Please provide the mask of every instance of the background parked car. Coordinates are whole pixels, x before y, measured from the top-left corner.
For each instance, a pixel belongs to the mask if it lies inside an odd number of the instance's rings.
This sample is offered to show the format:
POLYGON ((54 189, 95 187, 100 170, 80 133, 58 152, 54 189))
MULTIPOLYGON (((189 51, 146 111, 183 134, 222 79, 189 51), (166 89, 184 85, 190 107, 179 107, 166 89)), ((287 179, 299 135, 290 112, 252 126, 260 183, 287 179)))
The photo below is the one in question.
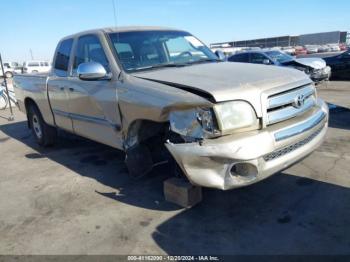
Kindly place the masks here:
POLYGON ((324 58, 324 59, 329 67, 330 66, 332 70, 332 78, 345 79, 350 79, 350 49, 346 50, 348 51, 342 53, 338 55, 333 56, 324 58))
POLYGON ((307 54, 307 50, 303 47, 302 46, 299 46, 295 47, 295 55, 305 55, 307 54))
POLYGON ((347 45, 343 43, 344 44, 340 44, 339 47, 341 51, 346 51, 348 49, 347 45))
POLYGON ((40 73, 49 72, 51 68, 49 62, 43 61, 27 61, 23 63, 23 73, 40 73))
POLYGON ((282 51, 289 55, 293 55, 291 56, 295 55, 296 49, 294 47, 288 46, 286 47, 282 47, 282 51))
MULTIPOLYGON (((3 64, 4 72, 6 78, 12 78, 15 73, 15 70, 7 65, 3 64)), ((0 76, 1 78, 4 77, 3 73, 0 67, 0 76)))
POLYGON ((332 44, 328 45, 330 48, 332 52, 337 52, 341 51, 341 50, 338 44, 332 44))
POLYGON ((22 71, 22 67, 20 66, 18 62, 5 62, 2 64, 8 68, 14 69, 13 70, 12 69, 13 73, 21 73, 22 71))
POLYGON ((320 58, 296 58, 286 54, 281 51, 275 50, 264 50, 260 51, 252 51, 234 55, 228 58, 228 62, 240 62, 260 64, 292 67, 305 72, 313 81, 318 82, 329 79, 331 73, 331 69, 326 64, 324 60, 320 58))
POLYGON ((314 45, 305 45, 305 50, 306 48, 307 54, 319 53, 318 52, 318 47, 314 45))
POLYGON ((332 50, 326 45, 320 45, 318 48, 318 52, 320 53, 329 52, 332 50))

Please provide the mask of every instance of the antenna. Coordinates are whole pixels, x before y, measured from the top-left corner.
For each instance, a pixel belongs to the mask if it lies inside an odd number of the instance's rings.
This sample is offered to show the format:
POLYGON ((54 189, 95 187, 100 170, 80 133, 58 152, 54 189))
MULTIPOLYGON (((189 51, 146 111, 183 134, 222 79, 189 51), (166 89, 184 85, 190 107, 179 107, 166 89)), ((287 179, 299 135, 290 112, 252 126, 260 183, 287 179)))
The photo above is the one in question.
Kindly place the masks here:
MULTIPOLYGON (((117 0, 112 0, 113 7, 113 11, 114 17, 115 27, 118 27, 117 14, 117 0)), ((119 42, 119 34, 118 29, 116 33, 117 37, 117 42, 119 42)))
POLYGON ((29 49, 30 54, 31 56, 31 60, 34 60, 33 55, 32 49, 29 49))
POLYGON ((116 1, 118 0, 112 0, 113 8, 113 12, 115 25, 117 28, 117 19, 116 8, 117 4, 116 1))

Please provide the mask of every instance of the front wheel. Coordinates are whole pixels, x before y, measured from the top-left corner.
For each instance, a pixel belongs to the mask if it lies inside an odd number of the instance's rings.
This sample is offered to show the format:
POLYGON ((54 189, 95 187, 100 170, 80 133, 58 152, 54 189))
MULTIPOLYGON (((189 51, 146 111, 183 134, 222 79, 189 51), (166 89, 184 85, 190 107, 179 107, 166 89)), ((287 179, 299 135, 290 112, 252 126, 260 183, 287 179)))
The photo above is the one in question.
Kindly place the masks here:
POLYGON ((48 125, 45 123, 39 110, 35 105, 31 105, 29 109, 28 119, 29 119, 31 129, 34 136, 38 144, 42 146, 48 146, 53 145, 56 139, 57 134, 57 130, 53 127, 48 125))
POLYGON ((8 101, 7 97, 4 92, 0 95, 0 110, 3 110, 7 107, 8 101))

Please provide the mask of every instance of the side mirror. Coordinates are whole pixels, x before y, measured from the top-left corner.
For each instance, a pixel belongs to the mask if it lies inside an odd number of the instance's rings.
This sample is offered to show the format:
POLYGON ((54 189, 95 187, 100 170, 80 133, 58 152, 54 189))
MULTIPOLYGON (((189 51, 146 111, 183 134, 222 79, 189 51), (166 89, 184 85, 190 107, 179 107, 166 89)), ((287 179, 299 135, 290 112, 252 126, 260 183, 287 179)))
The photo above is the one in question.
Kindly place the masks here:
POLYGON ((220 50, 216 50, 218 51, 215 51, 216 56, 220 59, 218 60, 225 61, 226 59, 226 55, 220 50))
POLYGON ((269 59, 264 59, 263 62, 263 64, 268 65, 270 65, 271 64, 269 59))
POLYGON ((99 63, 93 62, 86 62, 88 63, 83 63, 79 65, 77 69, 77 73, 78 77, 82 80, 98 80, 107 77, 107 73, 105 68, 99 63))

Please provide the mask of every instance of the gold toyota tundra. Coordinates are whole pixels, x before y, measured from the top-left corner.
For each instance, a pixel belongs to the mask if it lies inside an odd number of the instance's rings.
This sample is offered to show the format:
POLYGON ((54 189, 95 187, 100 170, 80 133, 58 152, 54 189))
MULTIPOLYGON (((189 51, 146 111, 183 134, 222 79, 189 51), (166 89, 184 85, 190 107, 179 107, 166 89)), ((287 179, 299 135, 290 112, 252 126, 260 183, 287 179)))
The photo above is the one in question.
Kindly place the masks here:
POLYGON ((196 37, 185 31, 155 27, 126 27, 93 30, 67 36, 58 43, 51 72, 46 75, 16 75, 14 79, 15 90, 20 109, 27 114, 29 126, 32 130, 35 138, 40 145, 47 146, 54 143, 58 128, 125 151, 126 155, 126 164, 131 175, 138 176, 148 173, 155 165, 169 161, 174 163, 193 184, 225 190, 245 186, 259 181, 294 164, 315 150, 322 142, 326 134, 328 122, 328 107, 317 95, 314 84, 306 74, 294 69, 239 63, 230 63, 222 61, 196 37))

